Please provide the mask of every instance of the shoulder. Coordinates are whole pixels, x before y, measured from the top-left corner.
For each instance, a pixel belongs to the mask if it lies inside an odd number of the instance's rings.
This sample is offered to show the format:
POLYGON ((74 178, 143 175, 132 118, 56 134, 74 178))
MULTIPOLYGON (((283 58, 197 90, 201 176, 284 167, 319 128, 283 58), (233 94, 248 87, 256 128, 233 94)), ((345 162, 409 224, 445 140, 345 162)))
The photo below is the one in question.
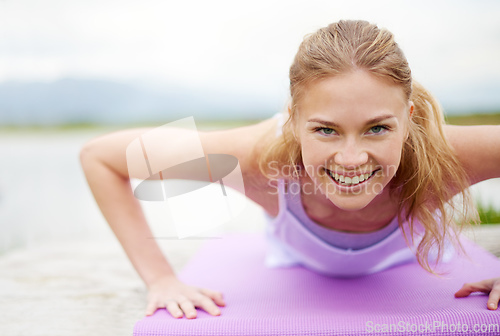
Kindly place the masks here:
POLYGON ((275 118, 270 118, 258 123, 246 126, 224 130, 217 131, 203 132, 199 133, 202 144, 205 154, 214 154, 221 153, 234 155, 239 160, 241 167, 251 173, 255 167, 253 164, 265 147, 273 140, 278 120, 275 118))
POLYGON ((453 125, 444 125, 443 129, 448 142, 452 148, 468 174, 472 184, 474 184, 487 179, 500 177, 500 125, 459 126, 453 125))
POLYGON ((238 160, 243 177, 245 188, 245 195, 252 200, 263 207, 268 213, 272 214, 277 212, 278 204, 278 198, 275 185, 266 177, 261 172, 259 166, 260 158, 262 154, 275 139, 279 120, 276 118, 271 118, 255 124, 226 130, 207 132, 201 132, 200 135, 205 154, 229 154, 235 156, 238 160))
MULTIPOLYGON (((277 204, 277 197, 272 197, 270 191, 271 186, 265 176, 260 172, 259 165, 260 155, 275 138, 278 120, 274 117, 252 125, 225 130, 203 132, 181 128, 168 127, 128 129, 107 134, 91 140, 83 147, 80 155, 82 162, 87 166, 92 162, 98 161, 111 169, 123 178, 136 178, 145 179, 166 167, 171 166, 210 154, 228 154, 237 157, 243 179, 245 195, 262 206, 268 211, 270 204, 277 204), (149 163, 144 164, 145 160, 149 163)), ((195 170, 179 172, 171 178, 190 179, 200 179, 195 170)), ((232 185, 230 180, 228 186, 240 189, 240 184, 232 185)))

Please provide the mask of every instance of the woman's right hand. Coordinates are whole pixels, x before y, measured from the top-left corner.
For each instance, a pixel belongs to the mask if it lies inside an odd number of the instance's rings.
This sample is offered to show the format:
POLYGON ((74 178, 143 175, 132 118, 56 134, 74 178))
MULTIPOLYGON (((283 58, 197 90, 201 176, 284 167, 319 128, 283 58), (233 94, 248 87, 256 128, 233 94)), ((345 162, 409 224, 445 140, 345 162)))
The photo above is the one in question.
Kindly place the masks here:
POLYGON ((197 314, 195 307, 198 307, 210 314, 216 316, 221 314, 220 309, 216 306, 226 306, 221 292, 219 292, 187 285, 180 281, 174 276, 169 276, 157 280, 150 285, 148 294, 146 315, 151 315, 159 308, 165 308, 174 318, 182 318, 184 314, 189 319, 196 318, 197 314))

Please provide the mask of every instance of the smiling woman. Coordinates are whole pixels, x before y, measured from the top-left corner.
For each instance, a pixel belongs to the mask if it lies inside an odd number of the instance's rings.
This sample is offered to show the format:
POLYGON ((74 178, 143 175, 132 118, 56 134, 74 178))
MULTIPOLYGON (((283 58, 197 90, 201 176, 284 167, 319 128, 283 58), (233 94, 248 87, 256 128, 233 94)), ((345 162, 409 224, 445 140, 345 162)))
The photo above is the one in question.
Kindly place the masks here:
MULTIPOLYGON (((500 132, 497 126, 460 129, 445 126, 442 113, 435 99, 420 85, 414 81, 407 61, 391 33, 365 21, 338 21, 304 38, 290 70, 291 99, 288 110, 258 124, 229 130, 199 133, 204 156, 228 154, 238 159, 245 188, 245 195, 263 208, 271 218, 266 228, 269 249, 265 264, 270 267, 301 265, 328 276, 351 277, 372 274, 404 263, 419 262, 426 270, 433 271, 434 262, 448 262, 454 255, 453 244, 460 250, 459 228, 454 221, 464 222, 473 221, 475 212, 467 186, 489 178, 500 177, 500 132), (457 205, 452 198, 458 194, 463 202, 457 205)), ((178 280, 154 240, 142 245, 140 238, 150 237, 151 233, 138 203, 130 189, 125 154, 128 145, 148 130, 135 129, 114 133, 91 141, 82 150, 81 159, 89 184, 106 219, 149 289, 147 315, 164 306, 174 317, 196 318, 196 306, 214 315, 222 314, 218 306, 226 305, 220 292, 189 286, 178 280)), ((173 164, 198 153, 168 137, 168 133, 158 130, 155 149, 147 152, 147 160, 173 164)), ((490 293, 489 308, 496 309, 500 296, 500 279, 489 279, 477 286, 467 285, 456 296, 465 296, 477 288, 490 293)), ((198 202, 193 203, 193 212, 202 209, 198 202)))
POLYGON ((260 165, 264 173, 268 175, 269 162, 277 161, 281 165, 303 168, 307 173, 299 176, 305 185, 316 185, 322 194, 305 193, 303 202, 311 204, 310 213, 318 212, 316 204, 321 204, 320 223, 332 229, 351 231, 370 231, 382 228, 397 215, 401 223, 408 220, 410 229, 401 227, 405 234, 415 235, 414 227, 422 226, 426 232, 418 245, 417 257, 422 266, 430 270, 428 256, 435 243, 442 254, 445 250, 444 245, 448 240, 459 246, 456 239, 459 229, 453 222, 449 209, 464 223, 474 220, 474 207, 468 191, 469 180, 457 157, 447 143, 443 133, 443 114, 434 98, 421 86, 412 79, 408 62, 390 32, 361 21, 341 21, 322 29, 305 39, 301 45, 290 70, 292 100, 289 107, 289 118, 283 128, 283 137, 277 138, 262 158, 260 165), (456 193, 461 193, 463 201, 461 210, 451 200, 456 193), (353 185, 353 178, 359 182, 353 185))

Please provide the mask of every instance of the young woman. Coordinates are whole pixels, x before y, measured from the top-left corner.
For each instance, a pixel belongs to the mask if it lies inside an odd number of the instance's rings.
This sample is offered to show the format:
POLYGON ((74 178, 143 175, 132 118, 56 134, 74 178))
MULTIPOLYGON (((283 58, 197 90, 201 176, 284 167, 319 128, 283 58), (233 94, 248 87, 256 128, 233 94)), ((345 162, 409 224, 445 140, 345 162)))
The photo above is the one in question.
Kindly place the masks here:
MULTIPOLYGON (((447 260, 450 243, 460 250, 458 221, 468 223, 476 217, 467 187, 483 180, 500 176, 500 126, 445 126, 439 105, 424 88, 413 80, 407 61, 390 32, 363 21, 339 21, 304 38, 290 70, 291 100, 287 111, 255 125, 233 129, 199 134, 205 154, 230 154, 238 158, 245 186, 245 195, 260 205, 272 219, 267 230, 271 251, 266 262, 270 267, 298 263, 313 270, 335 276, 354 276, 376 272, 395 265, 416 260, 430 272, 433 261, 447 260), (459 193, 463 202, 458 205, 451 198, 459 193)), ((220 315, 218 307, 225 305, 221 292, 193 287, 179 281, 154 240, 145 240, 152 234, 130 187, 126 161, 126 149, 130 142, 148 130, 134 129, 114 133, 92 140, 82 149, 81 160, 89 185, 102 212, 149 291, 147 315, 164 306, 174 317, 196 318, 196 306, 213 315, 220 315)), ((489 292, 488 309, 497 309, 500 296, 500 277, 464 285, 454 296, 466 296, 475 291, 489 292)), ((158 154, 162 143, 170 143, 186 131, 170 130, 163 141, 158 141, 158 154)), ((178 156, 185 155, 186 149, 179 145, 178 156)))

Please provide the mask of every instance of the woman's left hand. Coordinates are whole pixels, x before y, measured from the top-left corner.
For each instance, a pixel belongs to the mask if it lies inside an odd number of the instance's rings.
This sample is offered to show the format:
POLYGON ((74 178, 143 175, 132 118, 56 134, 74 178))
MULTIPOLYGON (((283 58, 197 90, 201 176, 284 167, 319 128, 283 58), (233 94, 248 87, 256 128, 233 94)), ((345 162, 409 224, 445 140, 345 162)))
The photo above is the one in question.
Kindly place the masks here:
POLYGON ((455 293, 456 298, 462 297, 466 297, 470 294, 474 292, 482 292, 488 294, 489 292, 489 298, 487 304, 487 308, 491 310, 495 310, 498 308, 498 304, 500 300, 500 277, 494 278, 472 283, 465 283, 460 290, 455 293))

